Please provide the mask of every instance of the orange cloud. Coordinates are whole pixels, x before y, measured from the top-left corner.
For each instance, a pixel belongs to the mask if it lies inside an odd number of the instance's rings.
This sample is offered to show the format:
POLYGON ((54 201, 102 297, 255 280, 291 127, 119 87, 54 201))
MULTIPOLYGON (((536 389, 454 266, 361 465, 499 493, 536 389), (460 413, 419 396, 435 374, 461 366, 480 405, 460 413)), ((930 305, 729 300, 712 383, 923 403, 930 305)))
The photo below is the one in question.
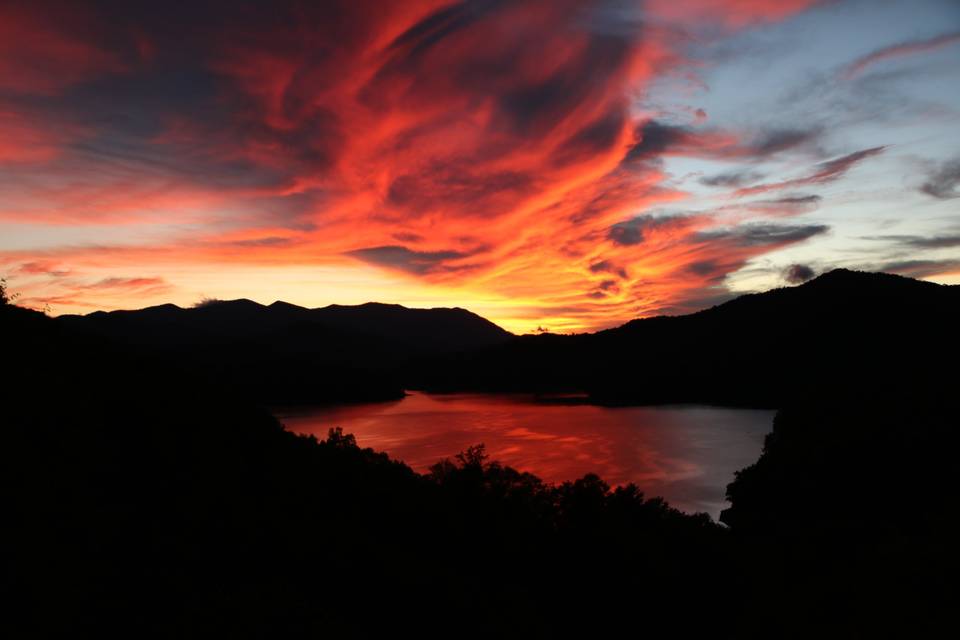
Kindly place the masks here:
MULTIPOLYGON (((280 298, 302 295, 287 276, 318 267, 340 269, 387 296, 401 290, 413 298, 429 295, 480 310, 518 331, 545 324, 556 330, 604 327, 644 314, 693 309, 717 294, 722 277, 759 255, 813 237, 790 227, 730 228, 732 217, 703 214, 667 217, 645 213, 687 197, 665 176, 660 159, 667 154, 744 159, 807 143, 814 133, 780 132, 757 141, 732 132, 661 125, 636 110, 636 97, 686 61, 673 32, 637 18, 610 22, 606 3, 558 0, 509 3, 361 2, 237 7, 202 1, 189 29, 169 29, 179 18, 127 7, 107 20, 92 10, 72 30, 65 20, 39 24, 35 14, 16 14, 16 23, 40 36, 42 47, 14 33, 0 51, 14 51, 31 74, 0 66, 0 88, 35 98, 37 119, 22 100, 0 122, 13 134, 0 149, 0 161, 43 164, 42 171, 24 167, 0 207, 0 218, 11 223, 82 229, 94 226, 123 235, 123 242, 71 243, 2 252, 1 261, 24 276, 25 298, 73 307, 129 305, 198 293, 221 296, 243 269, 255 266, 287 283, 265 294, 280 298), (71 137, 42 123, 71 123, 85 134, 71 137), (143 271, 161 276, 129 277, 143 271)), ((662 21, 718 20, 727 30, 787 18, 812 2, 711 1, 651 3, 646 8, 662 21)), ((838 165, 804 179, 746 189, 741 195, 830 180, 847 169, 838 165)), ((799 203, 746 207, 737 222, 807 206, 799 203)))

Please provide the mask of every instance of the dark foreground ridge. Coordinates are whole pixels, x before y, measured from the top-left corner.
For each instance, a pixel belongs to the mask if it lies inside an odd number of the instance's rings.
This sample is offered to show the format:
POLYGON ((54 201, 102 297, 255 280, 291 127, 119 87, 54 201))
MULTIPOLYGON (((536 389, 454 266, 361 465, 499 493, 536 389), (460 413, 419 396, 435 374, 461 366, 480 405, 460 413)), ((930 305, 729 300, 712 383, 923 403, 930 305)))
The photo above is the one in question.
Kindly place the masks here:
POLYGON ((960 311, 960 286, 945 286, 888 274, 847 271, 837 269, 799 286, 743 296, 693 315, 635 320, 617 328, 592 334, 524 336, 487 348, 428 359, 411 368, 411 387, 442 391, 469 390, 544 392, 585 391, 594 402, 605 404, 650 404, 688 402, 777 408, 818 388, 884 372, 891 378, 937 369, 958 353, 956 333, 960 311))
POLYGON ((612 490, 594 475, 556 487, 484 459, 482 449, 472 449, 422 476, 334 430, 324 442, 291 434, 230 384, 220 385, 175 361, 148 361, 125 344, 81 337, 50 318, 7 305, 0 306, 6 397, 0 447, 4 504, 3 584, 7 637, 318 637, 380 637, 434 631, 460 637, 611 637, 625 634, 745 638, 928 637, 954 623, 947 588, 955 575, 957 520, 952 460, 957 444, 955 376, 930 369, 893 373, 887 369, 794 398, 780 412, 762 458, 732 483, 726 530, 702 516, 686 516, 630 487, 612 490))
POLYGON ((960 308, 960 286, 946 286, 885 274, 840 270, 832 271, 800 286, 747 295, 693 315, 635 320, 617 328, 592 334, 515 336, 479 316, 462 309, 409 309, 396 305, 331 306, 313 310, 279 302, 266 307, 248 300, 217 302, 186 310, 170 304, 141 310, 58 317, 64 331, 120 343, 146 360, 189 364, 192 369, 255 400, 270 404, 387 400, 402 397, 405 388, 438 391, 513 391, 543 393, 582 393, 598 404, 651 404, 686 402, 778 408, 809 389, 881 371, 898 372, 936 368, 953 345, 960 308))
POLYGON ((9 399, 2 436, 6 534, 3 550, 5 601, 19 623, 28 625, 36 637, 64 634, 95 637, 120 632, 136 637, 380 637, 437 628, 466 637, 517 635, 543 637, 579 626, 586 631, 607 628, 632 609, 636 592, 661 610, 687 597, 706 603, 707 581, 686 581, 713 564, 725 532, 705 516, 686 516, 629 488, 612 491, 594 476, 558 487, 547 487, 534 477, 488 462, 479 448, 437 465, 429 475, 419 475, 385 455, 358 448, 351 437, 335 431, 323 442, 286 432, 270 414, 247 403, 230 388, 212 386, 183 367, 151 366, 102 341, 82 341, 51 319, 9 306, 0 312, 6 343, 9 399), (613 578, 642 586, 640 592, 608 591, 613 578), (595 620, 597 611, 612 606, 622 611, 608 620, 595 620))
POLYGON ((56 319, 64 331, 85 339, 96 338, 116 343, 147 360, 169 364, 188 363, 193 370, 219 385, 231 387, 243 395, 270 404, 341 402, 387 400, 403 397, 404 384, 399 375, 400 365, 416 357, 429 357, 486 347, 506 341, 513 335, 474 313, 458 308, 410 309, 397 305, 371 303, 355 306, 333 305, 312 310, 279 301, 267 306, 243 299, 230 301, 212 301, 189 310, 170 304, 132 311, 97 312, 84 316, 62 316, 56 319))

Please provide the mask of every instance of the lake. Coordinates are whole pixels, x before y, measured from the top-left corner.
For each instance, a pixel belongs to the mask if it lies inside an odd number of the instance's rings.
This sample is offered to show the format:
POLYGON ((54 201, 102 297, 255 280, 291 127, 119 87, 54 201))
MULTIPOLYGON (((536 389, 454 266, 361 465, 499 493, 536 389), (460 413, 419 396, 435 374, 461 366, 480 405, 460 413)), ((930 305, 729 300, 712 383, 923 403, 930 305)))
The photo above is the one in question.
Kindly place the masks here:
POLYGON ((764 435, 771 430, 774 411, 696 406, 675 406, 608 408, 582 404, 539 403, 531 396, 499 394, 412 394, 394 402, 276 411, 277 417, 293 432, 325 438, 329 429, 338 426, 355 435, 359 445, 382 451, 420 471, 475 444, 484 443, 490 458, 538 476, 548 482, 563 482, 594 472, 612 485, 636 483, 648 497, 662 496, 672 505, 686 512, 706 512, 716 519, 725 506, 725 486, 733 480, 735 471, 755 462, 761 452, 764 435))

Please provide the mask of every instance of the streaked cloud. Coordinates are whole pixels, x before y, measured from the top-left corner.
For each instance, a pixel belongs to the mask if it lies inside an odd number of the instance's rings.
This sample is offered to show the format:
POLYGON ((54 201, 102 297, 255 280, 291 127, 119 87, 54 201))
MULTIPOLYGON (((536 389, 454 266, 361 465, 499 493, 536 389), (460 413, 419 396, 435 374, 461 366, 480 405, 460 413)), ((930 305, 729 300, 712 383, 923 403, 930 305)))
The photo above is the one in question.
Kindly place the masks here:
MULTIPOLYGON (((367 299, 473 307, 518 332, 544 325, 560 331, 610 326, 639 315, 688 311, 729 296, 728 279, 758 260, 835 239, 830 186, 853 178, 852 168, 882 162, 898 148, 883 129, 847 139, 828 118, 815 121, 745 103, 740 118, 722 118, 699 102, 710 94, 713 68, 729 61, 697 59, 698 47, 817 16, 833 5, 803 0, 679 0, 636 3, 619 0, 250 2, 198 0, 190 8, 99 0, 71 5, 40 0, 0 7, 0 251, 0 266, 32 305, 51 304, 56 312, 244 295, 311 304, 367 299), (657 99, 671 83, 681 86, 678 100, 657 99)), ((953 41, 905 40, 894 47, 880 42, 856 74, 888 57, 944 47, 953 41)), ((955 196, 956 174, 949 162, 923 180, 931 207, 955 196)))
POLYGON ((856 60, 845 67, 842 72, 842 76, 846 79, 851 79, 862 74, 871 67, 885 61, 921 54, 954 45, 960 44, 960 32, 952 32, 926 39, 903 42, 878 49, 856 60))
POLYGON ((792 188, 799 188, 825 184, 837 180, 843 176, 856 165, 871 157, 879 155, 886 150, 886 146, 878 146, 854 152, 816 165, 810 173, 801 177, 778 182, 766 183, 737 189, 735 195, 739 197, 792 188))

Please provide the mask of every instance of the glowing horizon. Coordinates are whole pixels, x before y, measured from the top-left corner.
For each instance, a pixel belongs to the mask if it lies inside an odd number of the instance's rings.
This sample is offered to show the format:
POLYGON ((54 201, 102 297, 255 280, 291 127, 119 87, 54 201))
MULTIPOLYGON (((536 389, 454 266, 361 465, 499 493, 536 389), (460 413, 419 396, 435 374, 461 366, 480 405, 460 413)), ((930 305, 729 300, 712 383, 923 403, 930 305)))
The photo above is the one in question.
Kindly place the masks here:
POLYGON ((696 311, 743 291, 799 282, 834 266, 881 270, 944 282, 960 282, 960 138, 960 7, 947 1, 873 3, 802 0, 584 0, 249 3, 204 0, 184 9, 116 6, 97 0, 66 5, 54 2, 0 5, 0 270, 23 304, 60 314, 174 303, 188 307, 202 298, 282 300, 307 307, 375 302, 467 308, 514 332, 594 330, 642 316, 696 311))

